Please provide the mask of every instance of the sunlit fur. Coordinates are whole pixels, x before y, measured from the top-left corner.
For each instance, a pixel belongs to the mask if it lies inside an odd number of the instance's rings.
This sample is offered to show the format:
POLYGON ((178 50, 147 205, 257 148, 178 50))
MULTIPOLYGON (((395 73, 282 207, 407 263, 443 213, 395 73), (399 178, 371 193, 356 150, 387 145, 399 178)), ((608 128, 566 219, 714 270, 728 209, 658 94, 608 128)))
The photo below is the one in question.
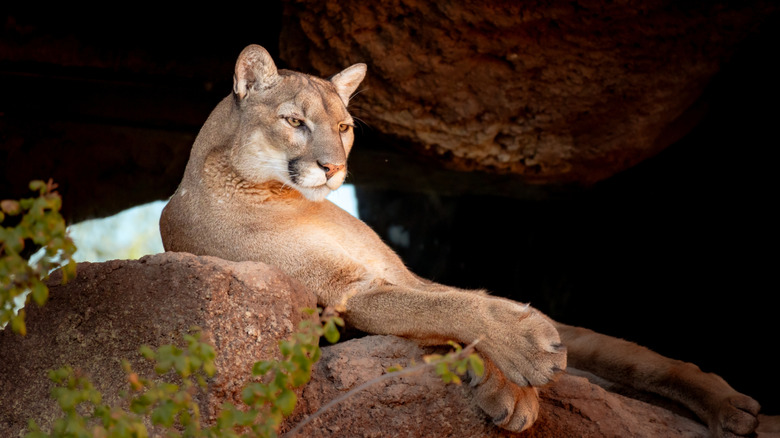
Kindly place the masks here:
POLYGON ((666 358, 636 344, 552 321, 536 309, 478 291, 462 290, 425 280, 408 271, 402 260, 364 223, 322 198, 343 182, 353 138, 351 129, 340 133, 339 126, 353 122, 345 106, 366 73, 366 65, 356 64, 326 81, 296 72, 278 71, 267 52, 259 46, 248 46, 237 59, 233 93, 217 105, 196 138, 181 184, 162 212, 160 229, 165 249, 218 257, 229 260, 261 262, 275 266, 317 294, 319 306, 339 308, 347 324, 368 333, 404 336, 425 344, 442 344, 450 340, 466 344, 478 341, 475 348, 485 361, 486 374, 471 381, 472 399, 499 426, 516 432, 531 427, 539 412, 538 393, 533 387, 548 383, 569 364, 635 389, 652 392, 684 404, 710 427, 713 436, 749 435, 756 427, 757 402, 737 392, 716 375, 703 373, 694 365, 666 358), (323 184, 323 164, 344 164, 343 174, 335 174, 323 184))

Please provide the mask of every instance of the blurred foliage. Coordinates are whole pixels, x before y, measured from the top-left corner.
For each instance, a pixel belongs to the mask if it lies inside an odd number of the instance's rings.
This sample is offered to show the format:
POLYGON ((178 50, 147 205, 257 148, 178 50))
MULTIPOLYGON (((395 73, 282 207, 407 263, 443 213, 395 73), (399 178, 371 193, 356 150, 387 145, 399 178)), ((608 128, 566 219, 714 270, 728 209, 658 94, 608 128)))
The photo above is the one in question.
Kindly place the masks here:
POLYGON ((477 353, 473 353, 473 344, 464 349, 458 344, 452 341, 448 341, 448 344, 453 347, 453 351, 445 355, 437 354, 426 355, 422 358, 426 364, 433 366, 435 373, 446 383, 454 383, 459 385, 463 382, 460 377, 471 370, 474 375, 478 376, 482 376, 484 372, 484 363, 477 353))
POLYGON ((130 391, 125 393, 123 405, 128 406, 128 410, 102 403, 102 395, 86 376, 68 366, 50 372, 49 377, 56 385, 51 394, 62 410, 63 416, 55 420, 49 433, 43 432, 32 419, 26 438, 61 437, 77 438, 84 437, 149 437, 144 418, 150 417, 152 424, 170 428, 176 425, 180 430, 171 430, 169 436, 210 436, 200 433, 200 411, 194 397, 199 387, 206 387, 206 379, 215 373, 215 353, 210 345, 200 340, 200 332, 196 330, 194 334, 184 336, 187 346, 183 349, 170 345, 163 346, 155 351, 146 345, 140 349, 143 356, 156 363, 155 371, 161 375, 174 371, 181 379, 181 385, 143 378, 133 371, 126 360, 122 365, 127 375, 130 391))
MULTIPOLYGON (((231 429, 236 425, 250 428, 251 434, 241 436, 256 437, 275 437, 284 417, 292 413, 297 403, 297 396, 293 390, 303 386, 310 380, 313 365, 321 356, 319 341, 323 336, 331 343, 337 342, 340 335, 337 327, 345 325, 343 320, 327 309, 321 314, 320 321, 305 320, 300 323, 298 331, 290 339, 278 342, 282 358, 278 360, 268 360, 256 362, 253 367, 252 374, 261 380, 250 382, 242 392, 242 401, 251 408, 245 413, 240 411, 229 405, 224 407, 217 424, 218 430, 223 431, 231 429)), ((306 312, 311 314, 315 311, 307 308, 306 312)), ((239 435, 218 435, 225 437, 231 437, 239 435)))
POLYGON ((129 409, 103 404, 101 393, 97 391, 87 377, 67 366, 51 372, 48 377, 57 385, 52 391, 52 397, 56 399, 63 413, 53 424, 50 432, 43 432, 34 421, 30 420, 30 431, 25 438, 144 438, 150 436, 145 424, 151 424, 170 437, 220 437, 224 438, 253 437, 276 437, 283 418, 293 412, 298 399, 294 390, 306 384, 310 379, 313 364, 321 357, 319 342, 322 336, 334 343, 340 338, 337 326, 343 326, 343 319, 331 314, 317 321, 305 320, 291 339, 279 342, 281 360, 258 361, 251 372, 257 380, 250 382, 242 392, 243 406, 238 407, 230 403, 224 403, 215 425, 203 428, 199 407, 196 401, 197 392, 207 386, 207 380, 216 373, 214 348, 200 339, 200 331, 196 329, 193 335, 185 335, 186 349, 166 345, 154 350, 147 346, 141 347, 140 352, 147 360, 154 361, 156 374, 175 373, 181 381, 181 385, 141 377, 133 371, 127 362, 122 363, 131 389, 123 395, 122 405, 129 409))
POLYGON ((0 200, 0 224, 11 223, 16 225, 0 226, 0 328, 9 322, 13 330, 22 334, 26 333, 24 308, 15 313, 15 299, 29 292, 25 301, 33 300, 40 306, 44 305, 48 298, 49 291, 45 281, 53 269, 62 268, 62 283, 76 277, 76 264, 71 255, 77 250, 66 232, 65 222, 59 212, 61 207, 61 198, 55 190, 57 186, 51 180, 47 182, 35 181, 30 182, 29 189, 39 193, 37 197, 15 200, 0 200), (30 262, 24 257, 25 249, 30 250, 41 246, 40 257, 31 258, 30 262))

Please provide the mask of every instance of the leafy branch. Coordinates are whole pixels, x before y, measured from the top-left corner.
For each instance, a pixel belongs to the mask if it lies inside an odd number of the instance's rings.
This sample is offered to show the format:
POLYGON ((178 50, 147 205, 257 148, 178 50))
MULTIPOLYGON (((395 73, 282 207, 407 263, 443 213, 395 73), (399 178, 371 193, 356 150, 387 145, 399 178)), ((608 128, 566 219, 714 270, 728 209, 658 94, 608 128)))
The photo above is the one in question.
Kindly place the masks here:
MULTIPOLYGON (((44 431, 32 420, 26 438, 79 438, 83 437, 144 438, 149 437, 144 418, 171 437, 276 437, 283 418, 294 411, 298 398, 293 390, 309 382, 313 365, 321 355, 319 341, 322 336, 334 343, 339 339, 338 326, 343 325, 343 319, 330 313, 319 321, 303 320, 291 339, 278 342, 282 359, 256 362, 251 373, 260 380, 248 384, 242 392, 243 406, 239 407, 225 402, 215 424, 210 427, 202 427, 200 408, 194 398, 200 389, 207 387, 207 380, 216 373, 214 348, 200 339, 200 331, 195 329, 193 334, 184 336, 187 346, 183 348, 165 344, 156 350, 144 345, 139 350, 143 357, 155 363, 155 371, 158 375, 175 374, 181 379, 181 385, 140 377, 125 360, 123 365, 130 388, 124 395, 122 405, 129 406, 129 411, 102 403, 102 396, 86 376, 68 366, 49 372, 49 378, 57 385, 52 392, 64 415, 55 421, 49 434, 44 431)), ((307 308, 306 313, 312 314, 315 310, 307 308)))
POLYGON ((37 197, 14 200, 0 200, 0 225, 10 218, 9 222, 16 222, 16 225, 0 226, 0 328, 9 322, 15 332, 26 334, 25 317, 24 308, 15 313, 15 299, 29 292, 28 301, 30 297, 41 307, 48 299, 48 288, 44 282, 52 270, 62 267, 62 277, 63 283, 75 277, 76 273, 76 264, 72 257, 76 248, 66 231, 65 221, 60 214, 61 199, 52 180, 45 182, 36 180, 29 184, 30 191, 39 192, 37 197), (42 255, 37 260, 28 262, 23 255, 24 249, 39 246, 43 248, 42 255))

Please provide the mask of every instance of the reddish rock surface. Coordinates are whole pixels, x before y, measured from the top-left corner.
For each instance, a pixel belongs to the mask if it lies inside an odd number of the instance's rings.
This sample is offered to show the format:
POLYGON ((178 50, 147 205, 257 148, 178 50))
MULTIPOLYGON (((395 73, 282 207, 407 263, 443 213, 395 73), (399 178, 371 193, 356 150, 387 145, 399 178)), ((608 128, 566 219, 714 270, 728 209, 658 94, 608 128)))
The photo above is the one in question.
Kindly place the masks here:
POLYGON ((280 56, 294 68, 329 75, 354 62, 365 62, 369 67, 367 78, 353 102, 353 113, 373 128, 413 142, 418 150, 438 157, 458 169, 478 169, 521 174, 526 181, 543 183, 596 182, 630 167, 662 150, 687 132, 700 115, 700 107, 686 113, 736 47, 776 5, 771 2, 654 2, 545 1, 523 2, 422 2, 415 0, 390 0, 375 2, 351 2, 292 0, 285 2, 285 23, 280 40, 280 56))
MULTIPOLYGON (((217 407, 224 401, 238 402, 237 395, 249 376, 253 362, 277 354, 277 340, 289 337, 301 318, 297 309, 316 306, 314 296, 273 268, 257 263, 238 263, 180 253, 165 253, 138 260, 80 264, 77 279, 62 287, 52 280, 50 301, 42 308, 30 307, 27 316, 28 335, 24 337, 8 331, 0 331, 0 436, 18 436, 31 417, 49 425, 58 409, 48 395, 52 386, 46 377, 46 371, 68 363, 90 376, 110 404, 117 400, 118 391, 128 388, 119 360, 128 358, 139 373, 151 375, 150 365, 136 354, 142 343, 154 346, 181 342, 181 336, 195 324, 203 329, 206 339, 216 347, 218 372, 202 402, 205 419, 212 419, 217 407)), ((457 436, 461 437, 514 436, 493 426, 470 400, 468 386, 446 385, 430 372, 386 380, 354 395, 313 421, 300 436, 457 436)), ((635 436, 702 436, 706 430, 701 424, 653 405, 615 394, 574 375, 565 375, 541 391, 542 411, 534 427, 520 436, 535 437, 584 436, 594 437, 635 436)), ((302 398, 287 428, 341 394, 384 373, 392 365, 409 366, 434 350, 421 348, 411 341, 391 336, 368 336, 323 348, 323 357, 316 365, 311 383, 302 391, 302 398)))
MULTIPOLYGON (((701 437, 707 434, 703 425, 659 407, 609 392, 581 377, 566 374, 540 391, 542 409, 538 420, 531 429, 522 433, 511 433, 495 427, 471 401, 467 383, 460 386, 445 384, 430 371, 417 375, 381 381, 355 394, 312 421, 295 436, 304 437, 355 436, 382 437, 622 437, 701 437)), ((301 404, 289 423, 293 425, 305 416, 300 412, 314 412, 326 403, 365 382, 381 376, 387 368, 397 364, 406 367, 422 362, 422 356, 434 350, 421 348, 411 341, 391 336, 371 336, 326 348, 316 367, 313 379, 303 392, 301 404)))
POLYGON ((117 261, 79 264, 77 279, 61 287, 52 279, 49 302, 42 308, 32 305, 27 308, 27 335, 23 337, 8 330, 0 331, 0 437, 16 437, 32 417, 45 428, 60 412, 49 394, 53 384, 47 379, 47 371, 67 364, 86 373, 103 393, 105 402, 114 404, 120 391, 129 388, 120 364, 126 358, 141 375, 154 376, 151 365, 137 353, 141 345, 183 344, 182 336, 194 325, 203 329, 203 339, 215 346, 217 374, 202 405, 203 418, 210 419, 225 400, 240 403, 240 392, 251 373, 252 365, 258 360, 278 354, 277 341, 290 337, 301 319, 299 309, 316 307, 316 298, 299 284, 272 267, 252 262, 237 263, 180 253, 167 253, 145 257, 139 261, 117 261))

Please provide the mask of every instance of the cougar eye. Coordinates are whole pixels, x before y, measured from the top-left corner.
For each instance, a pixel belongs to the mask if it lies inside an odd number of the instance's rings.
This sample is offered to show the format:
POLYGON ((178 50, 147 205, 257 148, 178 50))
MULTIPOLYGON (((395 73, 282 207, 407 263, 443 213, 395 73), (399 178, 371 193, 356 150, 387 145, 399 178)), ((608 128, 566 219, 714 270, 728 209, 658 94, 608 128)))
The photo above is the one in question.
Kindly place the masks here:
POLYGON ((303 123, 302 120, 291 117, 287 117, 286 120, 290 125, 294 127, 298 127, 302 126, 303 123))
POLYGON ((350 125, 342 123, 342 124, 339 125, 339 131, 342 132, 347 132, 351 127, 350 125))

